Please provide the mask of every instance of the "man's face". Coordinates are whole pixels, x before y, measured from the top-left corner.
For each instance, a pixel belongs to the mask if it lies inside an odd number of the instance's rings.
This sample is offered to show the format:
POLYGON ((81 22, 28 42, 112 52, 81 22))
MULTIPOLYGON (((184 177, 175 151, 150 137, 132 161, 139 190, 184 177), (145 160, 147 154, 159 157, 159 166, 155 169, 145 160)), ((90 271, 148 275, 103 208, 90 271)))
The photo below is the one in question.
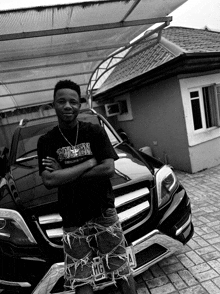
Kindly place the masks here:
POLYGON ((74 90, 67 88, 63 88, 65 89, 59 89, 56 93, 55 97, 54 98, 54 106, 58 119, 60 123, 70 124, 75 121, 79 113, 80 107, 80 99, 78 93, 74 90))

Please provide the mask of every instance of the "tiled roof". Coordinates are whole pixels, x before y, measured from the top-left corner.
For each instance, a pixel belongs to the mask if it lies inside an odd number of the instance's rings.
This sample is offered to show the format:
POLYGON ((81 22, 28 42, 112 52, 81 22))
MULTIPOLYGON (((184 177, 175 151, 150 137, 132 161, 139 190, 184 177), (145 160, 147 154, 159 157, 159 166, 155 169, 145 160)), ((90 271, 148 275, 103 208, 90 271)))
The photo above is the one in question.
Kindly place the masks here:
MULTIPOLYGON (((141 43, 131 50, 122 63, 118 64, 98 91, 97 93, 103 92, 113 87, 131 79, 141 75, 161 65, 183 53, 216 52, 220 52, 220 32, 216 32, 212 31, 180 27, 170 27, 162 31, 162 37, 160 43, 149 44, 149 40, 141 43)), ((150 41, 151 43, 156 41, 150 41)))
POLYGON ((220 32, 211 31, 207 30, 195 29, 180 27, 168 27, 170 28, 164 30, 162 34, 162 36, 180 47, 190 53, 205 52, 220 52, 220 32))

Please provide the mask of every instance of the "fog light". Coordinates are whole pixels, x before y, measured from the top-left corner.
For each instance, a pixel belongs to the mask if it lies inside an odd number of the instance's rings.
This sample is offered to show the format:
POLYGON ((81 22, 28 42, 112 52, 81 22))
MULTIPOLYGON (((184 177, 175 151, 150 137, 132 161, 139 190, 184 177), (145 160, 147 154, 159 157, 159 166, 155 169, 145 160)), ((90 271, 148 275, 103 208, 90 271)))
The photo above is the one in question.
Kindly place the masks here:
POLYGON ((17 245, 28 245, 35 244, 37 243, 32 234, 30 230, 26 224, 24 219, 23 218, 17 211, 9 209, 6 209, 0 208, 0 241, 2 240, 11 242, 17 245))

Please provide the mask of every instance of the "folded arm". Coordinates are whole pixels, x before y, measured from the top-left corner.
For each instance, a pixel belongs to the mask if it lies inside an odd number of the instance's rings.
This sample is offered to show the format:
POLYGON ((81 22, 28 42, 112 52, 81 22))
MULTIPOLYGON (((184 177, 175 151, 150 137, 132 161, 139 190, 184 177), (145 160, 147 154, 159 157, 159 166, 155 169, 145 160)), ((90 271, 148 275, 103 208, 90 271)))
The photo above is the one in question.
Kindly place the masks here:
POLYGON ((108 158, 103 160, 98 164, 94 166, 94 167, 89 170, 85 171, 81 176, 81 178, 85 178, 102 177, 107 177, 109 178, 113 176, 114 174, 114 169, 115 171, 114 164, 114 159, 110 158, 108 158))
POLYGON ((48 157, 42 161, 43 165, 45 166, 45 170, 42 172, 41 176, 44 184, 47 188, 51 188, 59 186, 74 181, 81 176, 86 172, 93 168, 97 165, 97 163, 96 159, 92 158, 84 162, 74 166, 63 169, 61 168, 59 164, 54 158, 48 157))
POLYGON ((87 178, 100 177, 98 178, 106 177, 111 178, 114 174, 114 159, 111 158, 105 159, 98 164, 97 163, 96 159, 93 158, 72 167, 62 169, 58 162, 54 158, 48 157, 45 159, 43 159, 43 165, 45 166, 45 170, 42 173, 42 179, 44 184, 47 188, 51 188, 59 186, 69 182, 72 182, 79 178, 87 178))

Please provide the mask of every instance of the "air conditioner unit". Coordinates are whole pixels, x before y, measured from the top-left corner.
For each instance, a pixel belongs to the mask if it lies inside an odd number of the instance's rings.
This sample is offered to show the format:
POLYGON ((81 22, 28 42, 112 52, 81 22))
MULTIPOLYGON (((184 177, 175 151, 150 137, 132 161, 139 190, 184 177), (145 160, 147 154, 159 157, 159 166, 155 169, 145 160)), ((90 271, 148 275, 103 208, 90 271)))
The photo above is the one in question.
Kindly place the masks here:
POLYGON ((118 115, 121 113, 120 106, 121 105, 117 102, 115 103, 113 103, 105 104, 105 110, 107 117, 118 115))

